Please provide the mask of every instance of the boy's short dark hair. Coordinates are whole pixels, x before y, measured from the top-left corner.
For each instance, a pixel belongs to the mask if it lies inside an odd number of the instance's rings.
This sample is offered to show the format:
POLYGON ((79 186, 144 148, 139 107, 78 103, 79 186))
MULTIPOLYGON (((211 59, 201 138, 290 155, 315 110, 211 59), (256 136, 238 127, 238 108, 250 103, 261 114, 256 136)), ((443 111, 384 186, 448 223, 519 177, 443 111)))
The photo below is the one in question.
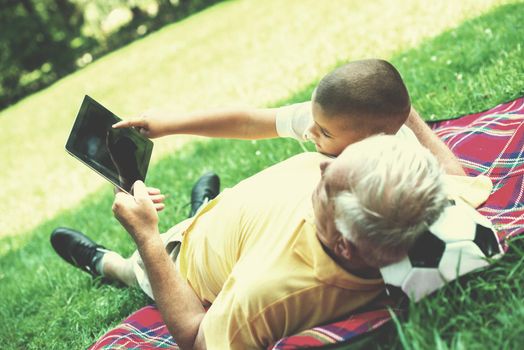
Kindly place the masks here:
POLYGON ((399 73, 394 66, 385 60, 377 59, 368 59, 351 62, 334 70, 323 78, 318 85, 315 92, 314 101, 320 105, 328 117, 346 115, 353 117, 371 119, 407 118, 411 105, 407 89, 399 73))

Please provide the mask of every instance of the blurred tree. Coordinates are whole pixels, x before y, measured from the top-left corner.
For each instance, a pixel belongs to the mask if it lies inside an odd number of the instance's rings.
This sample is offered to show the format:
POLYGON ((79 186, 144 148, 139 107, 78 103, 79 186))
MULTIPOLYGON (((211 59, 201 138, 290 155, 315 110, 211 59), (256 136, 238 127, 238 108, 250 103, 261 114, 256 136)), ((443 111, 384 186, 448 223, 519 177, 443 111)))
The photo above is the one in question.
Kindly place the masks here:
POLYGON ((0 90, 2 94, 0 105, 5 105, 23 96, 25 90, 33 91, 66 74, 75 69, 75 50, 71 48, 70 42, 79 35, 79 28, 83 21, 82 12, 77 9, 74 4, 66 0, 46 0, 42 1, 22 0, 3 0, 1 5, 0 18, 3 28, 0 43, 3 53, 0 57, 0 90))
POLYGON ((5 107, 61 78, 106 53, 130 42, 169 23, 180 20, 221 0, 0 0, 0 109, 5 107), (128 12, 128 18, 114 16, 117 10, 124 14, 128 12))
POLYGON ((67 0, 55 0, 54 2, 57 10, 62 17, 62 21, 64 26, 72 36, 77 36, 84 22, 83 10, 75 3, 71 2, 67 0))

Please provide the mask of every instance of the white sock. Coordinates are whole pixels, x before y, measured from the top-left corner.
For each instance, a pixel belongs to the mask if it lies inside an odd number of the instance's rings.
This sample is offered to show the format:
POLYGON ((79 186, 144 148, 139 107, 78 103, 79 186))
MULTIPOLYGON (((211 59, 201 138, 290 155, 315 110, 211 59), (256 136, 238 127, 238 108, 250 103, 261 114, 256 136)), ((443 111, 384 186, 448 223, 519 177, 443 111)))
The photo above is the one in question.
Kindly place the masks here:
POLYGON ((125 259, 117 253, 112 251, 108 251, 100 260, 99 265, 100 271, 101 275, 107 278, 117 280, 129 286, 136 285, 137 283, 136 277, 133 271, 130 259, 125 259))

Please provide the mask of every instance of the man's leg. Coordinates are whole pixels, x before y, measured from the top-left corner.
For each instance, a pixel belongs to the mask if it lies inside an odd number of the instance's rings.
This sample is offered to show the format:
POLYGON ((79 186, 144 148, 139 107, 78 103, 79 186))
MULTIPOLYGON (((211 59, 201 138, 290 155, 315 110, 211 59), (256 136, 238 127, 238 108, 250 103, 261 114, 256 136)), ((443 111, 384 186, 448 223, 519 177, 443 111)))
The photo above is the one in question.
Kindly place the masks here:
POLYGON ((126 259, 119 254, 112 251, 110 251, 103 256, 101 263, 101 272, 103 277, 112 280, 118 281, 128 286, 137 286, 137 280, 135 274, 133 270, 133 263, 130 258, 126 259))
POLYGON ((65 260, 72 265, 88 273, 95 278, 101 276, 109 280, 121 282, 129 286, 136 285, 137 281, 133 269, 133 264, 130 259, 126 259, 117 253, 109 250, 102 246, 97 244, 92 240, 81 232, 67 228, 56 228, 51 235, 51 243, 56 252, 65 260))
POLYGON ((199 178, 195 184, 192 189, 191 196, 191 207, 190 212, 188 216, 189 218, 195 216, 203 206, 205 204, 216 197, 220 191, 220 180, 218 175, 212 172, 208 172, 199 178))
MULTIPOLYGON (((56 228, 51 235, 51 243, 56 252, 65 260, 72 265, 79 268, 95 277, 103 277, 108 280, 120 282, 128 286, 134 286, 138 284, 135 268, 139 256, 135 254, 127 259, 123 258, 120 254, 109 250, 95 242, 81 232, 68 228, 56 228)), ((203 205, 217 196, 220 190, 220 179, 215 173, 209 172, 198 179, 192 189, 191 196, 191 211, 188 217, 193 217, 203 205)))

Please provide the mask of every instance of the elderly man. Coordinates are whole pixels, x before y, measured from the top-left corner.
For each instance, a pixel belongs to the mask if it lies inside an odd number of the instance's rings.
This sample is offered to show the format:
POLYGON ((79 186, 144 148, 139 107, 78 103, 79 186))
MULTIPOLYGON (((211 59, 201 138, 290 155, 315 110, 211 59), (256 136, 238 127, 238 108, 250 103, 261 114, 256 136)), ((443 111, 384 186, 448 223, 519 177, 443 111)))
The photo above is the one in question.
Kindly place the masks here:
POLYGON ((94 274, 121 281, 129 285, 139 284, 144 291, 154 298, 168 328, 182 349, 243 349, 262 348, 283 337, 342 316, 368 303, 384 289, 378 268, 401 259, 413 242, 439 215, 447 203, 440 166, 427 149, 410 145, 392 136, 375 136, 351 145, 335 160, 317 153, 300 154, 267 169, 226 190, 206 205, 196 216, 175 226, 165 234, 159 236, 155 204, 143 183, 135 183, 133 196, 122 192, 116 194, 113 209, 115 215, 136 243, 138 250, 129 260, 102 248, 81 234, 68 229, 55 230, 52 238, 53 246, 65 260, 94 274))

